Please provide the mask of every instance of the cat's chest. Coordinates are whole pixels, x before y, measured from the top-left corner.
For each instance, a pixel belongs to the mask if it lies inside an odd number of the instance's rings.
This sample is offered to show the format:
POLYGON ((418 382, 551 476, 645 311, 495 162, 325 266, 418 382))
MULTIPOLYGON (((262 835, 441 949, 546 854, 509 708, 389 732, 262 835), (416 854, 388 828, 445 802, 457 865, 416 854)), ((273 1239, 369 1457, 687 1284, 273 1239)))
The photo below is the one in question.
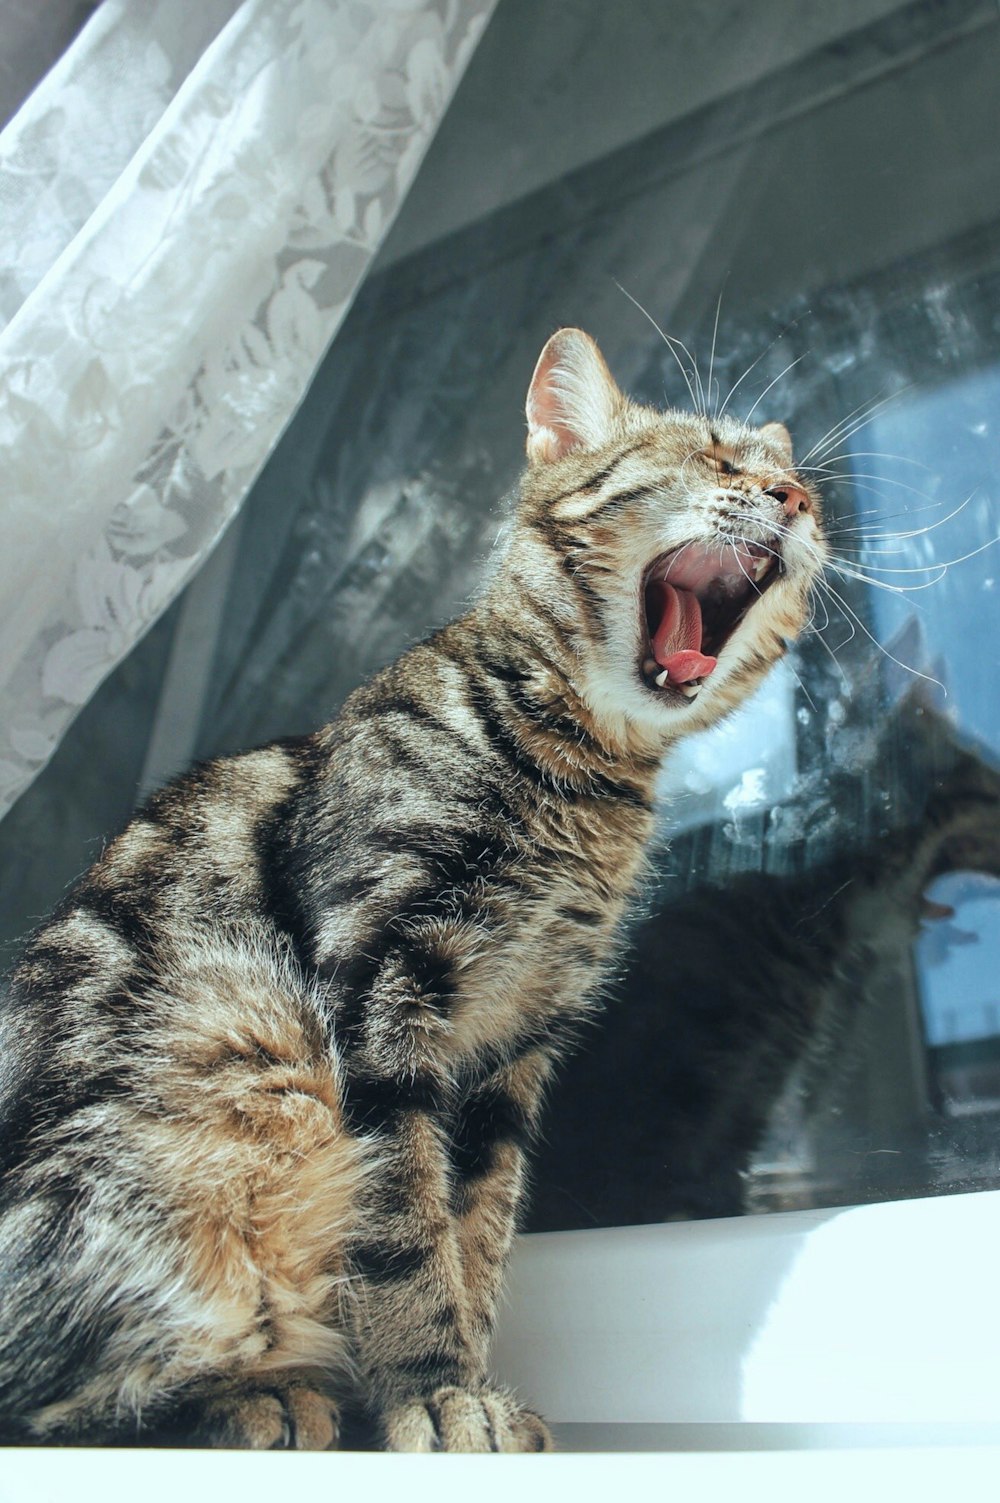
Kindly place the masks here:
POLYGON ((560 857, 534 869, 528 860, 521 872, 522 881, 498 899, 489 925, 456 961, 453 1021, 456 1044, 465 1052, 502 1043, 504 1038, 543 1028, 555 1018, 569 1022, 588 1011, 610 963, 620 949, 623 923, 643 872, 643 842, 633 837, 600 854, 586 844, 567 846, 560 857))

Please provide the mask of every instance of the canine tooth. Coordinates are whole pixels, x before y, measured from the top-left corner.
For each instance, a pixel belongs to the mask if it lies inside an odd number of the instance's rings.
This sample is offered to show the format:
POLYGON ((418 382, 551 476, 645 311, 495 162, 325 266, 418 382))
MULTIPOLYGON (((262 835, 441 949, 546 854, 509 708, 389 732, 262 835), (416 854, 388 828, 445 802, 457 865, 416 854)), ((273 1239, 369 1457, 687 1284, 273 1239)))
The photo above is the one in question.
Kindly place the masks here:
POLYGON ((667 670, 665 668, 656 676, 654 681, 659 687, 663 687, 667 683, 669 675, 667 670))
POLYGON ((680 690, 687 698, 692 699, 697 696, 701 686, 700 681, 681 684, 677 686, 680 690))
POLYGON ((769 570, 772 561, 767 556, 757 559, 754 568, 754 574, 755 580, 759 582, 769 570))

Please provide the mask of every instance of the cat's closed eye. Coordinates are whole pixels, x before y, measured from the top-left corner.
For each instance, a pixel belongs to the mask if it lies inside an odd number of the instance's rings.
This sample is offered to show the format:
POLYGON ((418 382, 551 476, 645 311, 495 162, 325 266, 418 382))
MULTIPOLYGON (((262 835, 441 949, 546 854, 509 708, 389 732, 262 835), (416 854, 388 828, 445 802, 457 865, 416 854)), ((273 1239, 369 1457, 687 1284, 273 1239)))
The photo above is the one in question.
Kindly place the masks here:
POLYGON ((702 456, 715 471, 723 476, 732 477, 740 473, 737 467, 728 459, 710 450, 705 450, 702 456))

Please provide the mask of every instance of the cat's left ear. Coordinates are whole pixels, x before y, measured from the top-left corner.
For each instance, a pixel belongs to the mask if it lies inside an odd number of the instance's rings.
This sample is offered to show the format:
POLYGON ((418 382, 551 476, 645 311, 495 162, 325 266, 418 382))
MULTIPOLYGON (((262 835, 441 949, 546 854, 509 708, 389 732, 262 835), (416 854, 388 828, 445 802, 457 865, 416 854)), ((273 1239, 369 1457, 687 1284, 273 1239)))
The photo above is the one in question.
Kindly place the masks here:
POLYGON ((759 430, 761 435, 781 456, 784 463, 790 468, 793 463, 793 445, 791 436, 786 426, 779 422, 770 422, 762 426, 759 430))
POLYGON ((540 356, 529 388, 526 405, 528 426, 527 453, 531 462, 550 462, 577 448, 598 448, 611 437, 614 421, 625 402, 594 340, 578 328, 561 329, 549 339, 540 356))

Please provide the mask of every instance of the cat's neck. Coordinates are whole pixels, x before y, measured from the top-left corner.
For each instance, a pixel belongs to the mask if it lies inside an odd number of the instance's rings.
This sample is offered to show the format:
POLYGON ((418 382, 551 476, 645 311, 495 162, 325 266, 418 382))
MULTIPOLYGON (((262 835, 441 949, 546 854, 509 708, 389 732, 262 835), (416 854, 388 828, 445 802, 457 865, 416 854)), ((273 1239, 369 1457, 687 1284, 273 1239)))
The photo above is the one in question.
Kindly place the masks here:
POLYGON ((582 792, 609 779, 634 789, 641 798, 651 801, 653 784, 667 748, 661 737, 651 743, 647 733, 623 717, 602 716, 594 712, 584 692, 580 650, 554 615, 539 609, 529 616, 494 596, 486 598, 445 632, 458 632, 503 696, 508 722, 539 765, 556 784, 566 784, 582 792))

